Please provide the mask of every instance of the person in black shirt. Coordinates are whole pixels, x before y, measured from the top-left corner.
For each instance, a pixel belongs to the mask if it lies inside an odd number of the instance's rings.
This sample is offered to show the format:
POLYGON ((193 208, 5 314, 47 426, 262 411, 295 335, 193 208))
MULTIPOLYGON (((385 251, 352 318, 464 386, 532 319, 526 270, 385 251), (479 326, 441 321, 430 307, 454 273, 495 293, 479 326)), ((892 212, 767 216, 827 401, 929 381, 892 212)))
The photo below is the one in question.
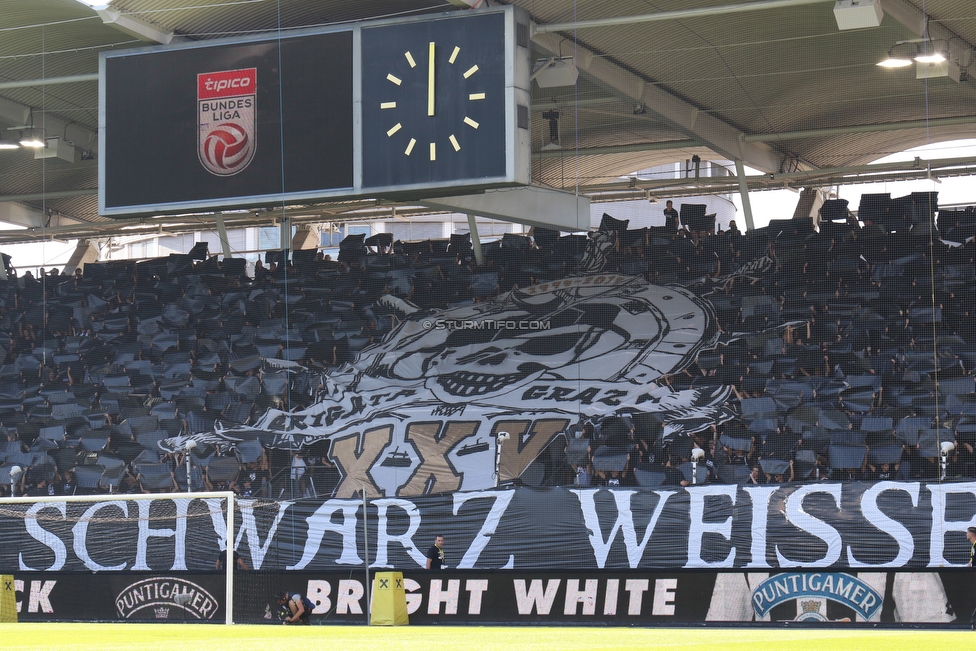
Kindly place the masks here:
POLYGON ((426 556, 427 558, 426 569, 431 570, 441 570, 444 566, 445 557, 443 549, 444 536, 439 534, 435 536, 434 543, 427 552, 426 556))
POLYGON ((678 229, 679 215, 678 211, 674 209, 672 200, 668 200, 666 203, 666 207, 663 212, 665 219, 665 227, 669 233, 676 233, 678 229))
POLYGON ((282 623, 286 625, 310 625, 310 616, 315 605, 307 598, 298 593, 281 592, 277 597, 279 606, 282 607, 282 623))
MULTIPOLYGON (((238 552, 234 549, 233 554, 233 562, 236 569, 245 570, 249 569, 238 552)), ((226 553, 222 553, 218 555, 215 566, 218 571, 223 568, 223 563, 226 558, 226 553)))

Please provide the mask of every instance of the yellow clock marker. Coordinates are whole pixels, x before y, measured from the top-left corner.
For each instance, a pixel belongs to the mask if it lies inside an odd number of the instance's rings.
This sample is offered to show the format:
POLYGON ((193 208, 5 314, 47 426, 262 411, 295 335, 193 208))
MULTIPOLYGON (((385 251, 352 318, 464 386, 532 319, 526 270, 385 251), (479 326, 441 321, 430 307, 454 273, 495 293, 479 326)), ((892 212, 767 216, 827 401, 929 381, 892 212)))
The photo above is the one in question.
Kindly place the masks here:
POLYGON ((478 129, 479 125, 479 123, 473 120, 469 117, 465 117, 464 119, 464 123, 471 127, 475 129, 478 129))
POLYGON ((395 125, 387 131, 387 136, 390 137, 396 133, 402 128, 402 123, 398 123, 395 125))
POLYGON ((386 78, 389 81, 393 83, 398 86, 401 85, 402 82, 403 81, 392 74, 388 74, 386 78))
POLYGON ((454 135, 453 134, 449 136, 449 139, 455 151, 459 151, 460 150, 460 146, 454 135))
MULTIPOLYGON (((434 116, 435 96, 435 65, 434 61, 435 51, 435 42, 429 42, 428 69, 428 116, 434 116)), ((432 149, 431 160, 434 160, 432 149)))
POLYGON ((482 92, 483 93, 473 93, 469 94, 469 101, 482 100, 486 99, 486 94, 482 92))
POLYGON ((474 65, 466 71, 463 75, 463 76, 466 80, 468 78, 478 71, 479 69, 478 65, 474 65))
POLYGON ((392 109, 396 108, 397 105, 395 101, 393 102, 384 102, 380 104, 380 108, 383 109, 392 109))
POLYGON ((435 161, 436 159, 436 143, 431 142, 429 146, 430 152, 430 161, 435 161))
POLYGON ((453 50, 451 55, 449 59, 449 63, 453 65, 460 51, 460 49, 457 45, 453 50))
POLYGON ((404 55, 410 67, 412 68, 416 67, 416 63, 411 53, 412 52, 407 51, 404 55))
POLYGON ((416 139, 415 138, 411 138, 405 150, 405 155, 410 156, 416 143, 416 139))

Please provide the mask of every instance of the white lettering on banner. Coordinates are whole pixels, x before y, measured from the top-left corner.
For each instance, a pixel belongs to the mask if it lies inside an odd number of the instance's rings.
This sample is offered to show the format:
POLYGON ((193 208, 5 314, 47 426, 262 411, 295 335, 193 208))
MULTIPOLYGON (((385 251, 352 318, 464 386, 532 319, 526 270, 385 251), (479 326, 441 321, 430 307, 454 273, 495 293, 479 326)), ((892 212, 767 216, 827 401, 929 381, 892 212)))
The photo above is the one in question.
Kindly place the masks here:
MULTIPOLYGON (((206 498, 202 500, 207 506, 214 532, 217 538, 217 547, 219 551, 226 551, 226 542, 227 536, 225 515, 223 509, 224 500, 217 498, 206 498)), ((253 565, 249 566, 253 569, 259 569, 253 565)))
POLYGON ((322 580, 308 580, 305 595, 314 605, 312 614, 323 614, 328 613, 331 609, 331 601, 329 598, 331 591, 331 585, 328 581, 322 580))
MULTIPOLYGON (((241 513, 241 523, 234 546, 236 550, 239 547, 242 537, 246 536, 248 548, 250 552, 251 560, 250 568, 254 570, 260 570, 270 546, 273 541, 279 525, 286 511, 295 502, 283 501, 278 503, 278 511, 270 527, 263 543, 261 542, 254 513, 255 499, 237 499, 241 513)), ((221 550, 226 550, 224 539, 226 538, 226 523, 222 517, 215 520, 215 527, 217 522, 221 523, 217 532, 221 543, 221 550)))
POLYGON ((877 503, 878 496, 885 491, 904 491, 910 496, 913 508, 918 506, 920 487, 918 483, 910 482, 892 482, 884 481, 873 485, 861 495, 861 511, 864 516, 874 527, 890 536, 898 545, 899 551, 896 557, 889 563, 871 564, 861 562, 856 559, 851 545, 847 545, 847 555, 848 565, 853 568, 870 567, 902 567, 910 561, 914 554, 915 547, 914 540, 909 530, 901 523, 882 512, 877 503))
POLYGON ((675 593, 677 585, 677 579, 657 579, 655 582, 655 587, 653 600, 652 615, 671 616, 675 615, 675 593))
POLYGON ((701 557, 701 549, 702 538, 705 533, 716 533, 731 541, 733 516, 730 514, 725 520, 718 522, 705 522, 705 497, 728 497, 731 501, 731 506, 734 511, 738 487, 734 485, 715 484, 713 485, 690 487, 686 489, 690 497, 690 527, 688 541, 688 556, 685 568, 717 568, 734 567, 736 549, 733 545, 729 553, 723 561, 707 562, 701 557))
POLYGON ((595 615, 596 598, 598 583, 598 579, 585 579, 585 587, 582 591, 578 588, 580 583, 579 579, 568 579, 566 583, 564 614, 576 616, 577 612, 577 604, 583 603, 582 615, 595 615))
MULTIPOLYGON (((57 536, 41 527, 37 517, 41 510, 51 508, 56 510, 61 514, 62 519, 66 519, 66 502, 41 502, 33 505, 27 510, 25 526, 27 532, 30 536, 50 549, 54 555, 54 560, 46 571, 57 571, 62 569, 66 561, 67 554, 65 545, 57 536)), ((25 564, 22 551, 18 555, 19 569, 22 571, 37 571, 25 564)))
MULTIPOLYGON (((169 538, 176 536, 176 531, 172 529, 158 529, 150 528, 150 514, 152 503, 157 500, 143 500, 138 502, 139 515, 136 558, 131 570, 140 571, 147 571, 151 569, 147 562, 148 538, 153 537, 169 538)), ((177 503, 178 512, 176 520, 178 525, 182 524, 184 543, 186 526, 185 524, 188 499, 173 500, 177 503)), ((177 545, 177 553, 174 557, 173 571, 186 570, 185 559, 184 555, 179 553, 179 545, 177 545)))
POLYGON ((394 498, 372 500, 371 504, 377 507, 376 561, 370 567, 385 568, 392 568, 393 566, 388 559, 388 545, 392 542, 399 543, 418 566, 422 567, 426 566, 426 558, 415 545, 412 539, 421 524, 421 515, 415 504, 407 500, 394 498), (391 506, 399 508, 405 512, 409 519, 408 529, 403 533, 395 536, 390 535, 387 529, 388 520, 387 509, 391 506))
POLYGON ((832 526, 806 512, 802 503, 805 497, 814 493, 824 493, 830 495, 839 508, 842 489, 842 484, 808 485, 797 488, 786 500, 786 517, 794 525, 827 543, 828 550, 821 560, 807 562, 793 561, 782 555, 777 544, 775 551, 780 567, 828 567, 832 565, 839 559, 843 549, 842 539, 838 531, 832 526))
POLYGON ((447 589, 443 589, 443 582, 438 579, 431 579, 428 596, 428 613, 433 615, 440 614, 440 604, 444 602, 445 606, 444 615, 456 615, 457 613, 460 588, 460 580, 456 579, 447 580, 447 589))
POLYGON ((113 566, 103 566, 92 559, 87 549, 87 534, 90 523, 97 512, 105 508, 115 507, 122 511, 123 517, 128 518, 128 504, 123 501, 96 502, 87 509, 72 529, 73 539, 73 548, 76 555, 88 569, 95 572, 102 571, 120 571, 126 568, 126 562, 113 566))
MULTIPOLYGON (((27 600, 28 608, 27 612, 32 613, 43 612, 49 614, 55 612, 50 601, 50 595, 56 585, 57 581, 53 580, 47 581, 34 580, 30 582, 30 587, 27 600)), ((25 582, 21 579, 15 579, 14 584, 14 591, 24 594, 25 590, 25 582)), ((23 601, 16 601, 16 613, 22 613, 23 601)))
POLYGON ((141 612, 149 610, 155 611, 159 617, 157 608, 165 608, 167 613, 170 607, 175 607, 199 619, 210 619, 216 614, 218 601, 201 586, 183 578, 157 576, 136 582, 123 589, 114 599, 119 618, 129 619, 141 612))
POLYGON ((628 615, 637 616, 641 614, 642 607, 643 595, 649 588, 649 579, 627 579, 625 583, 625 589, 629 594, 628 615))
POLYGON ((607 538, 604 539, 600 525, 600 519, 596 509, 594 495, 602 489, 574 489, 570 491, 576 495, 580 501, 584 522, 590 533, 589 538, 599 568, 604 568, 611 548, 618 531, 622 531, 630 568, 637 568, 643 556, 644 551, 667 501, 677 491, 652 491, 660 497, 639 544, 638 545, 631 507, 631 498, 638 491, 628 490, 617 490, 611 491, 617 507, 617 518, 607 538))
POLYGON ((606 584, 603 615, 616 615, 619 585, 619 579, 607 579, 606 584))
POLYGON ((751 568, 771 568, 766 558, 768 516, 770 497, 781 487, 777 486, 745 486, 744 490, 749 494, 752 507, 751 534, 751 561, 744 567, 751 568))
POLYGON ((365 593, 363 585, 359 580, 340 580, 339 583, 336 598, 336 614, 362 614, 363 610, 360 601, 363 597, 365 593))
POLYGON ((358 500, 347 500, 331 499, 326 501, 311 515, 305 520, 308 524, 308 531, 302 557, 295 565, 285 568, 289 570, 304 569, 314 558, 320 548, 324 536, 327 531, 338 533, 342 539, 342 555, 334 561, 336 564, 357 565, 364 563, 358 554, 357 543, 357 511, 361 504, 358 500), (335 524, 332 519, 337 511, 342 511, 342 524, 335 524))
MULTIPOLYGON (((502 517, 515 495, 514 491, 507 490, 505 491, 486 491, 466 493, 459 492, 453 494, 453 515, 457 516, 462 505, 472 499, 495 498, 488 515, 458 565, 458 569, 469 569, 474 567, 487 544, 499 525, 502 517)), ((509 564, 514 565, 514 558, 510 558, 509 564)))
POLYGON ((404 589, 408 615, 413 614, 419 610, 423 600, 423 596, 419 591, 421 588, 420 584, 414 579, 404 578, 404 589))
MULTIPOLYGON (((422 566, 424 559, 416 541, 426 528, 433 530, 450 521, 459 543, 459 569, 487 568, 486 561, 495 569, 507 558, 507 569, 518 565, 525 568, 551 566, 557 562, 543 550, 543 521, 524 522, 514 508, 564 508, 566 498, 579 501, 578 514, 571 508, 566 518, 577 521, 569 536, 555 543, 561 549, 590 545, 580 568, 638 568, 665 563, 690 568, 735 566, 762 571, 777 567, 887 568, 965 566, 964 533, 976 520, 960 503, 976 495, 976 483, 868 482, 773 486, 703 486, 672 490, 556 489, 546 496, 510 491, 492 490, 428 498, 385 498, 370 500, 369 536, 378 546, 372 567, 422 566), (689 522, 687 541, 664 535, 657 527, 676 519, 689 522), (809 560, 811 543, 822 558, 809 560), (529 535, 529 543, 519 546, 515 537, 529 535), (856 531, 874 532, 861 543, 856 531), (817 492, 830 496, 806 499, 817 492), (731 551, 722 539, 732 539, 731 551)), ((20 571, 143 571, 212 566, 216 549, 227 550, 223 500, 205 499, 210 518, 187 497, 171 500, 175 508, 151 500, 133 505, 123 499, 78 505, 61 502, 27 504, 15 523, 12 515, 0 519, 1 542, 20 571), (135 535, 119 539, 113 536, 120 522, 135 535), (189 539, 204 541, 189 548, 189 539)), ((270 550, 280 544, 285 551, 279 569, 297 570, 364 565, 358 549, 360 499, 329 499, 305 506, 294 524, 283 517, 296 503, 237 500, 240 518, 234 547, 250 551, 250 568, 268 569, 270 550)), ((602 607, 623 610, 613 599, 602 607)))
POLYGON ((950 563, 944 557, 945 533, 950 532, 965 532, 969 526, 976 526, 976 516, 966 521, 950 521, 946 520, 947 498, 948 494, 957 494, 976 495, 976 483, 972 482, 941 484, 930 483, 926 485, 931 494, 931 507, 932 523, 930 537, 930 552, 929 567, 963 567, 967 563, 950 563))
POLYGON ((544 589, 540 579, 532 579, 527 590, 525 579, 517 579, 513 582, 519 615, 531 615, 534 608, 539 615, 548 615, 561 582, 560 578, 547 581, 544 589))
POLYGON ((28 612, 37 613, 35 612, 53 613, 54 611, 50 601, 50 594, 56 585, 56 581, 31 581, 31 586, 29 595, 28 612))
POLYGON ((487 579, 468 579, 465 583, 465 590, 469 592, 469 596, 468 615, 480 615, 481 611, 482 599, 483 593, 487 591, 489 584, 487 579))

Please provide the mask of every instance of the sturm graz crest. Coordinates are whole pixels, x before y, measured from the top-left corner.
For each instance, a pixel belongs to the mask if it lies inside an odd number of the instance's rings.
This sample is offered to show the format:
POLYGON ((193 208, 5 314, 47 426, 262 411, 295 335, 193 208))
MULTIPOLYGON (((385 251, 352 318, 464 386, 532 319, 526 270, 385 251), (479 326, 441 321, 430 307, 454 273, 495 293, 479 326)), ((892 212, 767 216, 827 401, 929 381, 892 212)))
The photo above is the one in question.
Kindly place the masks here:
POLYGON ((243 171, 253 159, 256 148, 256 68, 241 69, 198 74, 198 158, 205 169, 218 176, 231 176, 243 171))

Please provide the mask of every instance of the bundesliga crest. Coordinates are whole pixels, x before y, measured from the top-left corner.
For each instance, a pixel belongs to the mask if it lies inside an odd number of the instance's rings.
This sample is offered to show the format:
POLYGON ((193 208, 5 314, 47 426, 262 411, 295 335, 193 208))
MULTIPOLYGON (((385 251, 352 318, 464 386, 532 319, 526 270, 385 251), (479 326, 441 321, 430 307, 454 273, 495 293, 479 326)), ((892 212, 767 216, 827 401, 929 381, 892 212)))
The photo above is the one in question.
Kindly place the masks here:
POLYGON ((218 176, 232 176, 244 170, 253 159, 256 148, 256 68, 241 69, 198 74, 198 158, 205 169, 218 176))

